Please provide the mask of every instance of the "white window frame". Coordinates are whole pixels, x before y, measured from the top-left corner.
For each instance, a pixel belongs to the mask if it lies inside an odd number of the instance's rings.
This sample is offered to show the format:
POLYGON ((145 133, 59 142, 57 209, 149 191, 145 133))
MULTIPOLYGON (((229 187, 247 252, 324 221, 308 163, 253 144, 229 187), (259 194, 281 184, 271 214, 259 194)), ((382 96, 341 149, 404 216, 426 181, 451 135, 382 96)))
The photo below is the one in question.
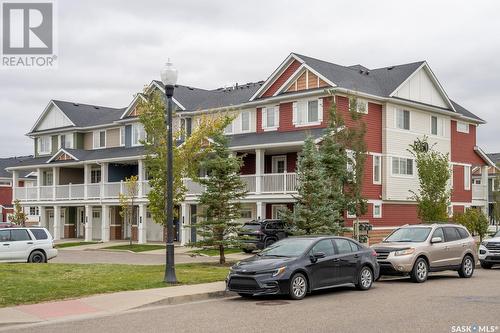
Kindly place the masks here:
MULTIPOLYGON (((368 101, 364 99, 356 98, 357 103, 356 108, 356 112, 363 114, 368 114, 368 101), (362 106, 363 108, 360 107, 362 106)), ((351 101, 351 99, 349 99, 349 104, 351 101)))
POLYGON ((53 186, 54 184, 54 174, 52 170, 46 170, 44 171, 43 172, 43 186, 53 186), (50 174, 50 178, 49 176, 50 174))
POLYGON ((380 185, 382 182, 382 155, 380 154, 372 154, 372 174, 373 178, 372 179, 374 184, 380 185), (376 172, 375 166, 378 159, 378 173, 376 173, 376 172), (378 176, 378 180, 376 180, 376 176, 378 176))
POLYGON ((382 202, 380 201, 376 202, 373 202, 373 218, 382 218, 382 202), (379 213, 377 215, 375 212, 376 207, 380 208, 379 209, 379 213))
POLYGON ((50 154, 52 149, 52 139, 50 135, 49 136, 45 135, 47 136, 40 136, 37 141, 38 141, 38 153, 39 155, 46 154, 50 154), (43 139, 47 139, 48 143, 48 150, 42 150, 42 140, 45 140, 43 139))
POLYGON ((323 97, 318 99, 306 99, 298 101, 293 102, 292 107, 292 122, 295 127, 300 127, 320 125, 322 123, 324 110, 323 109, 323 97), (318 112, 318 116, 316 121, 309 121, 309 112, 308 108, 309 106, 309 102, 313 101, 317 101, 318 105, 317 112, 318 112), (299 105, 305 105, 304 110, 299 110, 299 105), (302 116, 302 112, 305 112, 305 116, 302 116), (299 119, 304 119, 304 122, 303 122, 299 119))
POLYGON ((284 172, 282 173, 286 173, 287 171, 287 156, 285 155, 278 155, 276 156, 272 156, 272 173, 278 173, 277 168, 277 164, 279 161, 283 161, 284 163, 284 172))
POLYGON ((251 127, 252 129, 251 122, 251 115, 250 111, 242 111, 240 115, 240 123, 241 133, 246 133, 251 132, 251 127), (244 129, 243 123, 244 124, 243 118, 244 120, 244 115, 248 116, 248 129, 244 129))
POLYGON ((96 149, 101 149, 106 148, 106 130, 95 130, 97 131, 93 131, 93 148, 96 149), (104 132, 104 143, 102 146, 101 137, 101 133, 104 132))
POLYGON ((435 115, 431 115, 430 118, 430 132, 429 130, 430 135, 434 136, 443 137, 445 136, 445 119, 441 117, 435 115), (433 132, 432 124, 433 118, 437 118, 436 119, 437 124, 436 125, 437 132, 435 135, 433 132))
POLYGON ((464 190, 468 191, 471 190, 471 166, 464 166, 464 190))
POLYGON ((131 146, 140 146, 142 145, 140 141, 143 140, 145 140, 146 136, 146 134, 144 126, 143 127, 142 123, 133 123, 131 129, 132 133, 131 134, 131 146), (137 132, 137 127, 142 128, 142 131, 137 132), (143 137, 141 137, 141 132, 143 135, 143 137), (136 132, 138 133, 136 137, 136 132))
POLYGON ((469 123, 461 121, 457 121, 457 125, 456 128, 457 132, 465 133, 469 133, 469 123), (465 128, 460 128, 463 127, 465 128))
POLYGON ((29 215, 32 216, 38 216, 39 214, 39 207, 37 206, 30 206, 29 209, 29 215), (32 209, 34 210, 34 214, 32 213, 32 209))
MULTIPOLYGON (((415 160, 411 158, 394 156, 392 157, 391 158, 391 175, 394 177, 413 178, 415 175, 415 160), (402 174, 399 169, 400 163, 402 159, 406 160, 412 160, 412 173, 410 174, 402 174), (398 173, 395 173, 394 170, 394 159, 398 159, 398 173)), ((406 166, 405 170, 407 168, 406 166)))
POLYGON ((3 180, 0 180, 0 187, 12 187, 12 180, 4 179, 6 180, 1 179, 3 180))
POLYGON ((271 207, 271 216, 272 214, 271 218, 274 219, 278 219, 280 218, 278 214, 280 210, 284 210, 288 209, 287 205, 283 204, 272 204, 271 207))
POLYGON ((125 135, 126 137, 125 131, 125 127, 121 126, 123 127, 120 127, 120 146, 125 146, 125 135))
POLYGON ((411 111, 404 109, 396 109, 395 118, 395 128, 400 129, 398 130, 410 131, 412 126, 411 125, 411 111), (404 128, 404 113, 407 112, 408 114, 408 129, 404 128), (399 116, 401 112, 403 115, 403 127, 400 127, 399 120, 399 116))
POLYGON ((279 106, 270 106, 266 107, 262 107, 261 110, 261 119, 262 129, 265 131, 274 131, 278 129, 279 125, 279 106), (268 121, 268 114, 271 110, 273 113, 273 118, 274 124, 273 126, 269 126, 268 121))
POLYGON ((74 147, 74 134, 72 133, 67 133, 59 135, 58 140, 58 145, 60 149, 63 148, 73 149, 74 147), (62 139, 64 136, 65 147, 62 146, 62 139), (71 144, 69 145, 67 144, 68 142, 67 138, 69 137, 71 139, 69 140, 71 144))

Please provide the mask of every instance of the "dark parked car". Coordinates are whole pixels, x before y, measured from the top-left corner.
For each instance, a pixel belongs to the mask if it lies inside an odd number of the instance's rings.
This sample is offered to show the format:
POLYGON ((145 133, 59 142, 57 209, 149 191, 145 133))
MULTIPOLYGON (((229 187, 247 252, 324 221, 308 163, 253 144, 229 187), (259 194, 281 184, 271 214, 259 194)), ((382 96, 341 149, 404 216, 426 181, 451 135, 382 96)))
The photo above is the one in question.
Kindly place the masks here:
POLYGON ((244 252, 250 253, 254 250, 263 249, 282 239, 286 238, 288 234, 285 224, 282 220, 274 219, 265 219, 261 220, 256 220, 246 223, 242 226, 242 230, 238 235, 243 238, 241 247, 244 252))
POLYGON ((226 281, 228 290, 233 291, 244 297, 255 295, 272 294, 287 294, 293 299, 302 299, 307 292, 347 284, 353 284, 360 290, 369 290, 373 282, 379 276, 379 266, 376 260, 376 254, 374 250, 366 247, 349 238, 329 236, 318 236, 316 237, 292 237, 279 241, 252 257, 241 261, 232 267, 226 281))

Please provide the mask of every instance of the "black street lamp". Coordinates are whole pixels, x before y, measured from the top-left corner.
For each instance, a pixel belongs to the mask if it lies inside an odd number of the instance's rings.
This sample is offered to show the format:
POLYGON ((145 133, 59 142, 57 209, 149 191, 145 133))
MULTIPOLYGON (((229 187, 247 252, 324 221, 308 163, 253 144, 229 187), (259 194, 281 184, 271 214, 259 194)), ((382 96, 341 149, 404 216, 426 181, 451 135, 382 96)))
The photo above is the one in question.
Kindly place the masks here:
POLYGON ((166 208, 167 228, 166 251, 166 265, 164 281, 171 284, 176 284, 177 280, 175 272, 174 259, 174 246, 173 223, 173 144, 172 121, 172 99, 174 91, 174 86, 177 81, 177 71, 169 60, 161 71, 161 79, 164 85, 166 100, 166 116, 165 121, 167 132, 167 162, 166 166, 167 170, 166 193, 166 208))

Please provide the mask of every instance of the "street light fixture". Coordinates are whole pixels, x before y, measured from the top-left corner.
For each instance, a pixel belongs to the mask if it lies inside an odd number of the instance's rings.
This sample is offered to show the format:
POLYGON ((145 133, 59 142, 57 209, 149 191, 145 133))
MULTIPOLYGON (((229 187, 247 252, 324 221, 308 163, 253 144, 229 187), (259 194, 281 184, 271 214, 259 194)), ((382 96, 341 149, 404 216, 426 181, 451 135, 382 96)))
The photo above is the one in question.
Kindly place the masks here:
POLYGON ((175 272, 174 259, 174 246, 173 223, 173 144, 172 121, 172 99, 174 91, 174 87, 177 81, 177 71, 169 60, 161 70, 161 79, 164 85, 166 108, 166 114, 165 123, 167 131, 167 156, 166 167, 167 171, 166 192, 166 216, 167 220, 166 259, 166 265, 164 281, 171 284, 176 284, 177 280, 175 272))

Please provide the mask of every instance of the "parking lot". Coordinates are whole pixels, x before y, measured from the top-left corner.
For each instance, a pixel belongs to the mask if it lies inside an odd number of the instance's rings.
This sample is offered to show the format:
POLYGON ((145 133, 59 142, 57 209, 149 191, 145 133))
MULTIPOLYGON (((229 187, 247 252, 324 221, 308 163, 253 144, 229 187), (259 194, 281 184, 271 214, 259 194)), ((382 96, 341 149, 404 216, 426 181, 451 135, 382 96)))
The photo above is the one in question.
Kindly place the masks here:
MULTIPOLYGON (((425 284, 415 284, 404 278, 392 279, 385 279, 375 284, 372 290, 361 292, 349 287, 343 287, 312 294, 301 301, 291 301, 285 298, 273 297, 246 299, 235 297, 199 302, 140 309, 112 316, 88 319, 76 322, 66 322, 36 327, 36 332, 88 332, 92 331, 111 332, 120 332, 126 329, 130 331, 151 332, 167 331, 172 332, 257 332, 262 331, 289 332, 479 332, 481 328, 489 328, 481 332, 500 332, 500 269, 487 270, 477 269, 472 279, 460 279, 456 273, 450 272, 433 274, 425 284)), ((33 331, 33 328, 17 330, 23 332, 33 331)))

